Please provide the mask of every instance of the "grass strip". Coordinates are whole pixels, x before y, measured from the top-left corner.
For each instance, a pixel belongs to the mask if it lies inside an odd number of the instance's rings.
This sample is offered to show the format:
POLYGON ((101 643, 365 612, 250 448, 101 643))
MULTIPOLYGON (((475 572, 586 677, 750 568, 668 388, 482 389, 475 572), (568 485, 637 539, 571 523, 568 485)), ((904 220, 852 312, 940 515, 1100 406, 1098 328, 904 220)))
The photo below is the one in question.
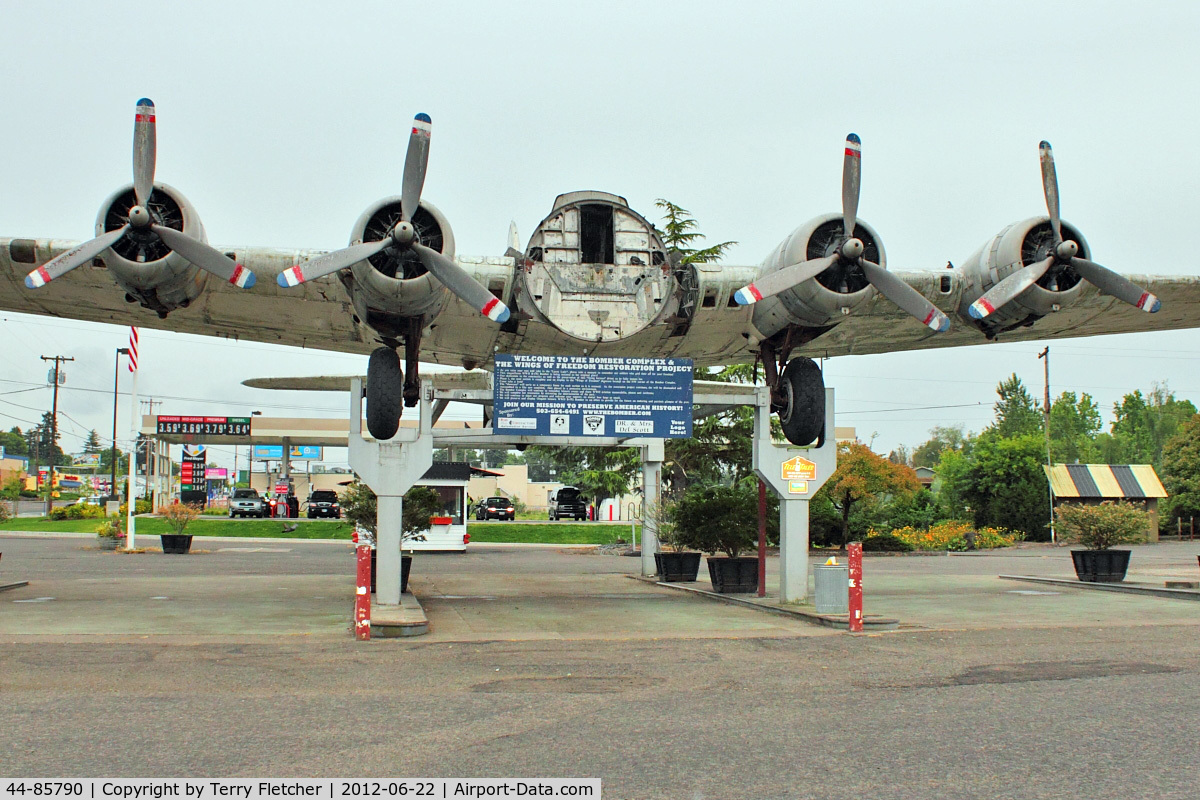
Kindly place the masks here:
MULTIPOLYGON (((614 544, 618 538, 629 540, 630 528, 628 524, 576 523, 524 524, 517 522, 487 522, 471 521, 467 527, 473 543, 614 544)), ((186 532, 195 536, 318 539, 350 540, 351 529, 346 523, 334 520, 272 519, 227 520, 200 517, 187 527, 186 532), (285 532, 283 527, 296 525, 295 531, 285 532)), ((24 517, 0 522, 0 531, 75 532, 93 533, 100 520, 96 519, 54 521, 37 517, 24 517)), ((138 517, 136 524, 136 534, 154 536, 172 532, 164 520, 151 517, 138 517)))

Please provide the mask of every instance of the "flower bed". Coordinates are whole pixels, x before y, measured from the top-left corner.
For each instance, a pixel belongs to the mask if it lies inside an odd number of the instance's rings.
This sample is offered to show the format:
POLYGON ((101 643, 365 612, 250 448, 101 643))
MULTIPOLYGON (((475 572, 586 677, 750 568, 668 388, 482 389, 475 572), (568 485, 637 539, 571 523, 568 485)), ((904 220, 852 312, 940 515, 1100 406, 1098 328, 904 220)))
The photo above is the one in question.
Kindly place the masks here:
POLYGON ((957 521, 948 521, 933 525, 929 529, 923 530, 908 526, 891 531, 891 535, 910 545, 916 550, 942 550, 963 551, 968 549, 969 533, 974 532, 974 549, 993 549, 1011 546, 1024 540, 1024 534, 1001 528, 986 527, 976 529, 968 523, 957 521))

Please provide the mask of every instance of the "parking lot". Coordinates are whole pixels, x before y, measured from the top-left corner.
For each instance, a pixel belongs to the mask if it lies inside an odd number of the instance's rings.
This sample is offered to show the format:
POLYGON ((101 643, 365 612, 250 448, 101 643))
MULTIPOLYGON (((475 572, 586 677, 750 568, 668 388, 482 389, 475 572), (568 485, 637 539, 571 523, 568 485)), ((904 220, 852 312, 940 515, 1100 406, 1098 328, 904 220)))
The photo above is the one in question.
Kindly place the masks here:
MULTIPOLYGON (((429 614, 430 634, 419 639, 354 642, 349 633, 353 553, 346 543, 196 539, 192 556, 105 554, 86 537, 0 536, 0 583, 29 579, 27 587, 0 593, 0 772, 7 776, 574 776, 603 778, 605 797, 938 797, 1189 796, 1200 780, 1194 757, 1200 665, 1200 603, 1001 581, 997 574, 1070 575, 1067 550, 1037 547, 996 554, 866 559, 866 611, 896 617, 899 631, 856 637, 754 609, 709 601, 634 580, 638 559, 593 554, 582 548, 475 546, 465 555, 418 554, 411 585, 429 614)), ((1135 548, 1130 581, 1195 576, 1198 545, 1173 543, 1135 548)))

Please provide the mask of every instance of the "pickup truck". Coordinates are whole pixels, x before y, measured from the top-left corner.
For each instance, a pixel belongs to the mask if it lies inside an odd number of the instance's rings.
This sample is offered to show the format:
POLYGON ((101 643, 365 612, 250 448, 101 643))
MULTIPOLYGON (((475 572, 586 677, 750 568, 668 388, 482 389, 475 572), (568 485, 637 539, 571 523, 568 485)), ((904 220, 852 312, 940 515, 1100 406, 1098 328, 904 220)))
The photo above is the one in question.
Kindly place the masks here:
POLYGON ((261 518, 265 516, 265 507, 262 499, 255 489, 235 489, 230 499, 229 508, 229 517, 234 518, 240 516, 261 518))

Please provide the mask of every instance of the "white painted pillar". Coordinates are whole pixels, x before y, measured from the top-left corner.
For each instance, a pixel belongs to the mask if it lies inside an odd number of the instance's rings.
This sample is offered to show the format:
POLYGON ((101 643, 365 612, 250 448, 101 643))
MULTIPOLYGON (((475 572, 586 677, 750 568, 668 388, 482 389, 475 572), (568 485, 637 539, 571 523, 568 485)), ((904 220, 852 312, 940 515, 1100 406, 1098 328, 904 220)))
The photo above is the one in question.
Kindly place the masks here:
POLYGON ((376 545, 377 552, 376 601, 381 604, 398 605, 401 599, 401 545, 403 500, 402 496, 388 495, 377 495, 376 545))
POLYGON ((782 499, 780 503, 780 601, 784 603, 802 603, 807 599, 808 577, 809 530, 809 501, 782 499))
POLYGON ((642 448, 643 470, 643 525, 641 541, 641 573, 645 578, 658 574, 654 556, 658 549, 657 520, 661 498, 661 471, 664 458, 664 440, 649 440, 642 448))

